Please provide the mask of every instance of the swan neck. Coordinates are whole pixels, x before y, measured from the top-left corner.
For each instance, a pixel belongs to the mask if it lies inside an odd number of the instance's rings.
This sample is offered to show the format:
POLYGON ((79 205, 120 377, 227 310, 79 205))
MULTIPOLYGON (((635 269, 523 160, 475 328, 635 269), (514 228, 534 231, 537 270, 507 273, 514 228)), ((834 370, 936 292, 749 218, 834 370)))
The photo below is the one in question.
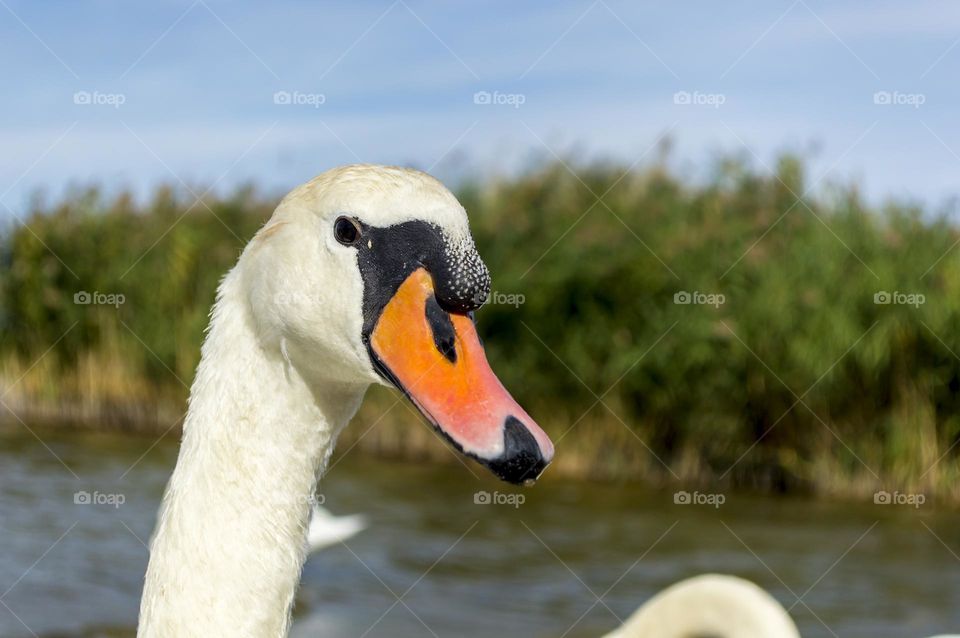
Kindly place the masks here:
POLYGON ((289 632, 290 612, 305 555, 305 538, 316 481, 326 466, 339 431, 354 414, 363 395, 364 387, 331 384, 310 388, 285 356, 281 340, 274 347, 258 332, 244 296, 237 268, 222 282, 191 393, 178 462, 165 493, 154 538, 141 607, 140 636, 284 636, 289 632))

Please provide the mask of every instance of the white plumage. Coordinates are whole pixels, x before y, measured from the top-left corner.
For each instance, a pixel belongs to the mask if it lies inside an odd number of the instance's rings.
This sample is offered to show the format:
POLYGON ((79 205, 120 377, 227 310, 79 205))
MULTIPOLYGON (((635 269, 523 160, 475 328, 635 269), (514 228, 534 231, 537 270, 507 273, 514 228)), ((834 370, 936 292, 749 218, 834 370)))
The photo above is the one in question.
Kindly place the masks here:
POLYGON ((675 584, 660 592, 641 607, 617 630, 609 634, 604 638, 689 638, 697 636, 716 638, 799 638, 799 632, 786 610, 768 593, 756 585, 744 579, 726 575, 707 574, 694 577, 675 584))

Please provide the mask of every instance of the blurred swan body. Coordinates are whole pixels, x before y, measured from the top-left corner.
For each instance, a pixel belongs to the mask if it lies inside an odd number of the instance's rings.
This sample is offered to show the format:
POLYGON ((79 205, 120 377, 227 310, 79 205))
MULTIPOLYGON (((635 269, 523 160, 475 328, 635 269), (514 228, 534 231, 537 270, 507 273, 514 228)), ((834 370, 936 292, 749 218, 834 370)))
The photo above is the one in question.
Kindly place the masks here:
POLYGON ((335 516, 326 509, 315 504, 312 509, 312 513, 307 535, 307 544, 309 553, 316 552, 326 547, 340 543, 354 536, 368 526, 364 516, 358 514, 343 516, 335 516))
POLYGON ((617 630, 609 634, 604 638, 689 638, 693 637, 728 638, 800 638, 796 626, 784 608, 768 593, 758 586, 746 580, 728 575, 706 574, 681 581, 660 592, 641 607, 617 630))
MULTIPOLYGON (((704 574, 681 581, 663 590, 643 605, 619 628, 603 638, 800 638, 799 631, 786 610, 767 592, 752 582, 730 575, 704 574)), ((929 638, 960 638, 960 634, 941 634, 929 638)))

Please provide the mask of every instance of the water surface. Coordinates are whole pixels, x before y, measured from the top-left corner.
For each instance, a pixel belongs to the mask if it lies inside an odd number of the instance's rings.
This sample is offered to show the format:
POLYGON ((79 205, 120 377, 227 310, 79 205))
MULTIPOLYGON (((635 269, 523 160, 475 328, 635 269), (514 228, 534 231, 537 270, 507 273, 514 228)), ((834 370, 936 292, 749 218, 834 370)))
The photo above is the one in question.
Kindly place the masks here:
MULTIPOLYGON (((804 637, 904 638, 960 630, 960 515, 948 509, 749 496, 727 493, 721 506, 674 504, 674 493, 651 491, 640 486, 585 483, 547 477, 534 488, 518 491, 487 476, 477 466, 404 464, 349 453, 339 458, 321 486, 328 508, 338 514, 362 512, 371 520, 369 529, 345 544, 314 554, 306 564, 297 603, 294 636, 444 637, 597 636, 611 629, 657 591, 682 578, 705 572, 733 573, 756 581, 790 609, 804 637), (502 504, 476 504, 476 492, 498 493, 502 504)), ((0 431, 0 634, 3 638, 133 636, 148 542, 162 490, 177 455, 174 437, 158 442, 148 438, 37 432, 42 442, 22 428, 0 431), (83 504, 83 493, 97 494, 102 503, 83 504)))

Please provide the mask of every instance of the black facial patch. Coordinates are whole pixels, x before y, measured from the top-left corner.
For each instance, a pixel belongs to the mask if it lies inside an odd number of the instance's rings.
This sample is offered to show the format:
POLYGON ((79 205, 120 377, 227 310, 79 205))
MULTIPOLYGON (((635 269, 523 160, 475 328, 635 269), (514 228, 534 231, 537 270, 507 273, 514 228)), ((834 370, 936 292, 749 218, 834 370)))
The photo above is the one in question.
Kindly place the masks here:
POLYGON ((363 340, 367 342, 384 308, 406 278, 418 268, 424 268, 431 274, 437 304, 442 310, 459 314, 466 314, 480 307, 489 293, 490 281, 488 272, 473 246, 451 246, 438 226, 421 221, 411 221, 387 227, 368 226, 361 221, 362 236, 354 246, 358 253, 358 266, 363 282, 363 340))
POLYGON ((425 314, 433 336, 434 342, 439 352, 452 363, 456 363, 457 355, 455 344, 455 330, 449 314, 440 307, 435 297, 430 297, 425 304, 425 314))

